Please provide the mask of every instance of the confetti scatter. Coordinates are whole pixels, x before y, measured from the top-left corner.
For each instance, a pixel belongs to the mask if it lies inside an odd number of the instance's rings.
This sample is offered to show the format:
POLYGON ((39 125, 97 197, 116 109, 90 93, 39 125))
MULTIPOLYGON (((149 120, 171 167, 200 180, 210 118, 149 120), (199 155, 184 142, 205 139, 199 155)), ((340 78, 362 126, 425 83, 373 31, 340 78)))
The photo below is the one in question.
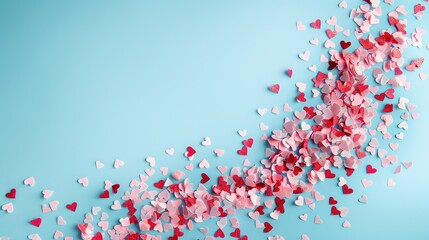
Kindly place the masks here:
MULTIPOLYGON (((423 81, 429 76, 418 72, 425 61, 421 56, 406 63, 403 57, 405 49, 410 46, 422 47, 422 36, 425 31, 419 28, 413 33, 407 33, 408 20, 404 6, 400 5, 393 11, 383 15, 382 4, 394 5, 393 1, 367 1, 356 8, 351 9, 350 16, 357 25, 354 35, 358 41, 352 42, 339 36, 352 36, 352 31, 338 25, 336 15, 324 20, 318 18, 306 23, 299 21, 295 25, 298 31, 324 32, 325 40, 314 37, 305 43, 326 48, 330 56, 320 55, 321 65, 309 63, 305 68, 314 73, 314 77, 310 80, 295 83, 293 98, 300 108, 294 110, 286 103, 282 109, 291 116, 285 116, 282 128, 262 135, 261 140, 266 143, 265 158, 257 163, 247 158, 258 138, 249 137, 246 129, 237 131, 242 143, 236 149, 236 157, 241 159, 244 167, 211 166, 226 153, 222 148, 210 149, 213 158, 207 156, 185 166, 188 171, 202 171, 215 167, 220 175, 199 172, 197 182, 193 183, 182 170, 175 169, 170 173, 166 166, 159 167, 154 157, 146 157, 145 162, 148 167, 137 179, 132 179, 127 186, 105 180, 104 188, 93 194, 100 201, 105 201, 106 210, 94 205, 86 215, 82 223, 76 225, 83 240, 114 239, 161 239, 157 234, 166 232, 170 235, 169 240, 178 239, 185 236, 185 229, 193 230, 194 224, 213 218, 218 220, 211 237, 207 226, 197 229, 209 239, 230 237, 244 240, 249 238, 234 215, 238 211, 247 211, 249 219, 269 240, 281 240, 283 236, 268 236, 276 227, 270 222, 278 219, 280 214, 285 214, 286 199, 302 209, 306 206, 315 211, 317 201, 328 201, 331 217, 346 217, 349 211, 334 196, 326 195, 316 191, 317 182, 334 181, 338 186, 337 193, 352 197, 357 187, 346 181, 359 168, 363 168, 368 177, 379 173, 384 168, 394 165, 398 174, 402 165, 406 170, 412 167, 412 161, 399 163, 395 155, 380 147, 381 143, 374 136, 378 134, 387 141, 395 137, 401 141, 408 126, 407 120, 419 118, 414 107, 408 100, 398 94, 397 88, 409 89, 411 84, 404 72, 416 72, 423 81), (107 211, 117 211, 125 209, 128 213, 113 225, 109 224, 107 211), (382 20, 389 22, 391 29, 373 32, 371 28, 382 20), (379 158, 379 165, 365 163, 366 157, 379 158), (393 113, 401 113, 401 122, 394 124, 393 113), (162 174, 162 179, 150 179, 158 169, 162 174), (321 100, 322 104, 310 104, 311 97, 321 100), (233 229, 229 231, 223 229, 228 223, 228 217, 233 229), (401 132, 390 131, 395 125, 401 132), (378 116, 381 123, 373 125, 378 116), (118 200, 119 189, 124 192, 118 200), (308 198, 304 193, 312 193, 308 198)), ((202 154, 198 147, 189 146, 181 153, 190 161, 202 154)), ((261 118, 268 114, 279 114, 279 107, 264 107, 255 110, 261 118)), ((59 202, 55 200, 42 205, 42 213, 58 210, 59 202)), ((413 13, 416 20, 423 18, 425 7, 421 4, 415 4, 413 13)), ((308 63, 311 57, 310 50, 302 50, 294 57, 308 63)), ((285 88, 278 83, 266 86, 270 92, 281 95, 285 88)), ((196 146, 209 148, 217 142, 205 136, 196 146)), ((76 201, 64 205, 72 213, 81 208, 76 201)), ((360 178, 364 189, 374 185, 373 179, 360 178)), ((1 209, 11 214, 14 210, 13 203, 4 203, 1 209)), ((12 201, 18 195, 14 187, 4 195, 12 201)), ((114 160, 113 167, 118 172, 126 163, 121 160, 114 160)), ((35 227, 41 227, 42 218, 35 218, 28 222, 35 227)), ((24 180, 24 184, 31 187, 35 185, 34 176, 24 180)), ((77 180, 84 188, 89 184, 88 176, 77 180)), ((298 216, 298 220, 305 221, 313 217, 303 213, 298 216)), ((42 190, 43 198, 50 198, 54 191, 42 190)), ((356 200, 365 205, 369 200, 365 194, 356 200)), ((315 213, 314 224, 324 224, 322 218, 315 213)), ((397 183, 391 178, 387 178, 387 187, 394 187, 397 183)), ((344 9, 352 7, 342 0, 337 7, 344 9)), ((64 217, 57 216, 57 225, 66 225, 64 217)), ((64 234, 58 230, 53 233, 55 239, 63 238, 64 234)), ((389 142, 390 151, 396 151, 398 143, 389 142)), ((351 228, 349 220, 343 220, 340 227, 351 228)), ((262 131, 269 130, 268 126, 261 122, 258 127, 262 131)), ((174 156, 174 147, 164 151, 168 156, 174 156)), ((105 166, 102 162, 96 160, 95 165, 98 170, 105 166)), ((293 69, 286 69, 286 75, 292 79, 293 69)), ((38 234, 29 234, 29 239, 40 239, 38 234)), ((302 234, 300 239, 310 239, 306 234, 302 234)))

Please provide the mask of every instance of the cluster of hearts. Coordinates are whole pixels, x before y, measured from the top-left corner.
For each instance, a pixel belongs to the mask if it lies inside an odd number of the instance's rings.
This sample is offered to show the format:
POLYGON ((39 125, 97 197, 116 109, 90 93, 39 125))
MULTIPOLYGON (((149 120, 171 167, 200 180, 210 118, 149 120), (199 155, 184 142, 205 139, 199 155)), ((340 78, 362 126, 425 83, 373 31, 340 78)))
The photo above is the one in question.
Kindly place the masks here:
MULTIPOLYGON (((389 131, 394 122, 391 112, 401 111, 401 122, 396 125, 401 130, 408 130, 407 120, 419 118, 408 99, 395 96, 395 88, 409 89, 410 84, 401 70, 414 71, 423 64, 424 58, 417 58, 407 65, 402 56, 407 46, 422 47, 422 34, 426 31, 418 28, 407 37, 407 20, 404 6, 400 6, 386 16, 390 28, 382 31, 374 36, 370 34, 372 26, 379 23, 379 18, 383 16, 380 0, 368 0, 350 12, 350 16, 357 25, 354 33, 360 45, 350 52, 351 42, 340 41, 341 51, 335 50, 333 39, 340 33, 350 37, 350 30, 345 30, 337 24, 335 16, 327 20, 325 48, 329 48, 330 59, 321 55, 321 62, 327 62, 329 66, 327 72, 319 71, 312 80, 314 87, 312 91, 313 97, 321 97, 323 103, 316 106, 303 106, 302 110, 293 112, 292 119, 286 118, 282 129, 272 131, 272 135, 261 137, 270 145, 266 150, 266 158, 254 166, 246 159, 242 167, 233 167, 228 174, 226 167, 217 167, 223 175, 217 177, 217 185, 206 186, 211 177, 203 173, 196 189, 181 170, 174 171, 170 176, 155 182, 152 189, 146 182, 155 169, 148 169, 139 178, 131 181, 129 190, 118 200, 114 200, 111 210, 128 209, 128 216, 121 218, 118 224, 110 228, 107 213, 95 206, 86 215, 83 223, 77 226, 84 240, 114 239, 143 240, 162 239, 154 232, 171 232, 170 240, 184 236, 184 228, 192 230, 194 222, 200 223, 211 218, 219 218, 214 236, 208 236, 208 227, 199 228, 207 240, 228 236, 242 240, 250 238, 240 229, 240 224, 234 213, 241 209, 250 209, 248 216, 254 221, 255 227, 268 234, 273 228, 269 221, 261 222, 258 218, 266 213, 272 220, 285 213, 285 199, 292 199, 297 206, 308 205, 311 209, 315 209, 315 202, 325 200, 324 196, 313 189, 317 182, 337 177, 332 168, 343 168, 349 178, 369 153, 380 158, 382 168, 396 164, 395 174, 401 172, 401 166, 394 155, 389 155, 387 150, 380 148, 375 135, 380 133, 383 139, 390 142, 389 146, 393 152, 399 145, 389 140, 394 138, 402 140, 405 134, 401 131, 393 136, 389 131), (369 85, 366 70, 372 70, 375 81, 381 87, 369 85), (371 126, 372 119, 381 111, 381 122, 375 127, 371 126), (234 231, 225 233, 223 228, 229 223, 234 231), (93 225, 94 218, 100 211, 100 220, 93 225), (301 196, 305 192, 310 192, 313 198, 301 196), (148 200, 149 204, 138 205, 148 200), (338 76, 331 72, 338 71, 338 76), (394 77, 387 77, 390 72, 394 77)), ((98 197, 108 199, 119 191, 120 185, 105 181, 105 189, 98 197)), ((346 216, 348 209, 344 207, 337 207, 337 200, 330 196, 331 215, 346 216)), ((302 103, 307 101, 305 93, 306 84, 297 82, 298 94, 295 100, 302 103)), ((243 140, 243 147, 236 151, 238 155, 246 156, 254 141, 250 138, 243 140)), ((353 194, 353 188, 347 185, 346 178, 338 177, 343 194, 353 194)), ((58 200, 42 205, 42 212, 57 210, 58 200)), ((414 15, 417 19, 422 18, 425 8, 422 4, 415 4, 414 15)), ((191 160, 197 155, 197 151, 190 145, 184 155, 191 160)), ((318 19, 308 25, 314 29, 322 29, 322 21, 318 19)), ((366 163, 366 174, 374 174, 378 169, 366 163)), ((3 204, 2 209, 8 212, 14 211, 12 203, 3 204)), ((280 85, 276 84, 268 88, 277 95, 280 91, 280 85)), ((306 51, 298 56, 308 62, 311 52, 306 51)), ((29 221, 38 228, 42 223, 41 217, 29 221)), ((16 190, 12 189, 5 197, 12 199, 16 197, 16 190)), ((200 168, 211 167, 207 159, 199 163, 200 168)), ((76 211, 77 202, 65 205, 71 211, 76 211)), ((33 187, 35 182, 34 178, 27 178, 24 183, 33 187)), ((55 240, 65 236, 58 229, 54 234, 55 240)), ((124 161, 116 160, 113 167, 118 168, 124 165, 124 161)), ((88 186, 88 177, 77 180, 84 186, 88 186)), ((256 111, 262 116, 269 112, 265 107, 256 111)), ((363 186, 368 187, 373 183, 369 180, 362 179, 363 186)), ((208 136, 201 144, 205 146, 212 145, 208 136)), ((317 214, 313 221, 319 225, 323 221, 317 214)), ((297 30, 305 30, 306 26, 298 21, 297 30)), ((151 167, 155 166, 155 158, 147 158, 151 167)), ((44 190, 43 195, 48 198, 52 195, 52 191, 44 190)), ((271 240, 281 240, 282 236, 266 236, 271 240)), ((223 150, 216 148, 215 153, 218 157, 223 155, 223 150)), ((56 220, 60 226, 66 223, 61 216, 56 220)), ((358 200, 364 204, 368 199, 364 194, 358 200)), ((41 239, 36 233, 28 236, 34 240, 41 239)), ((413 162, 402 162, 405 168, 410 168, 413 162)), ((167 167, 161 167, 164 176, 169 175, 167 167)), ((341 226, 350 228, 350 224, 346 219, 341 226)), ((272 114, 279 114, 278 107, 273 107, 272 114)), ((394 181, 389 178, 386 185, 394 186, 394 181)), ((343 0, 338 7, 349 8, 343 0)), ((96 168, 103 168, 104 164, 97 161, 96 168)), ((167 149, 167 154, 174 155, 174 149, 167 149)), ((298 217, 306 222, 307 213, 298 217)), ((291 112, 289 105, 285 104, 284 111, 291 112)), ((318 46, 318 38, 309 42, 318 46)), ((290 68, 286 73, 292 78, 293 72, 290 68)), ((240 136, 245 137, 247 131, 239 131, 240 136)), ((393 4, 393 0, 385 0, 384 4, 393 4)), ((186 169, 191 172, 193 165, 189 164, 186 169)), ((419 78, 424 79, 428 76, 421 73, 419 78)), ((268 127, 261 123, 261 131, 268 127)), ((304 233, 301 239, 310 239, 304 233)), ((315 66, 311 66, 310 71, 316 71, 315 66)))

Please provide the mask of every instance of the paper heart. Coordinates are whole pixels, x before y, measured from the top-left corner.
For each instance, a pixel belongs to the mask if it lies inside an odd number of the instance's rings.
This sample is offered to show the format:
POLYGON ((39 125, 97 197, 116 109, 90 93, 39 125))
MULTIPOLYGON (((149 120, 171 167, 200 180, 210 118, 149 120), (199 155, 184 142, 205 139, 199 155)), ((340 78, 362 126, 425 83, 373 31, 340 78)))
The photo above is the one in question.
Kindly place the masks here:
POLYGON ((58 239, 63 237, 64 236, 62 232, 58 230, 56 230, 54 234, 54 239, 58 239))
POLYGON ((273 114, 279 114, 279 110, 277 106, 274 106, 271 111, 273 114))
POLYGON ((150 167, 155 167, 156 163, 156 159, 153 157, 147 157, 146 160, 146 162, 148 162, 150 167))
POLYGON ((2 208, 0 208, 8 213, 12 213, 14 210, 13 204, 11 203, 7 203, 3 205, 2 204, 2 208))
POLYGON ((310 239, 306 234, 302 234, 301 236, 301 240, 310 240, 310 239))
POLYGON ((258 108, 257 111, 260 116, 264 116, 268 111, 268 109, 266 108, 258 108))
POLYGON ((209 137, 205 137, 205 139, 200 143, 204 146, 210 146, 211 144, 211 139, 209 137))
POLYGON ((307 50, 305 51, 304 52, 299 54, 299 58, 305 61, 308 61, 310 57, 310 51, 307 50))
POLYGON ((368 180, 364 178, 363 180, 362 178, 362 185, 366 188, 372 185, 374 183, 370 180, 368 180))
POLYGON ((298 217, 303 221, 306 221, 308 217, 308 215, 307 214, 303 214, 298 217))
POLYGON ((101 208, 97 206, 93 206, 92 209, 92 213, 93 215, 97 215, 100 210, 101 212, 101 208))
POLYGON ((29 186, 31 187, 35 186, 35 181, 34 177, 30 177, 24 180, 24 184, 29 186))
POLYGON ((336 46, 334 42, 329 39, 325 41, 324 46, 326 48, 335 48, 336 46))
POLYGON ((59 201, 55 200, 53 202, 52 200, 49 204, 49 206, 53 211, 57 210, 58 204, 59 206, 59 201))
POLYGON ((314 39, 310 40, 310 42, 312 45, 316 45, 317 46, 319 42, 318 38, 312 38, 314 39))
POLYGON ((210 168, 210 166, 209 162, 205 159, 204 159, 199 163, 199 167, 202 168, 210 168))
POLYGON ((271 224, 268 222, 264 222, 264 228, 263 232, 266 233, 270 232, 273 228, 271 224))
POLYGON ((175 152, 174 148, 170 148, 165 151, 168 155, 173 156, 174 154, 174 150, 175 152))
POLYGON ((28 238, 31 240, 41 240, 40 236, 37 234, 31 234, 27 236, 29 237, 28 238))
POLYGON ((241 130, 238 130, 238 134, 242 137, 245 137, 247 133, 247 130, 245 129, 241 130))
POLYGON ((66 223, 66 222, 63 218, 62 216, 58 216, 57 219, 57 224, 60 225, 65 225, 66 223))
POLYGON ((172 173, 172 177, 176 180, 179 180, 184 177, 185 174, 181 171, 174 171, 176 172, 172 173))
POLYGON ((362 195, 358 200, 359 202, 364 203, 366 204, 368 200, 367 196, 366 195, 362 195))
POLYGON ((81 186, 87 187, 89 185, 89 181, 87 177, 82 177, 84 178, 80 178, 76 181, 79 181, 77 182, 83 185, 81 186))
POLYGON ((344 228, 350 228, 351 226, 351 225, 347 220, 345 221, 344 222, 342 225, 344 228))
POLYGON ((99 169, 104 167, 104 164, 101 162, 100 161, 96 161, 95 165, 96 163, 96 168, 99 169))
POLYGON ((302 25, 302 22, 298 21, 296 25, 297 29, 297 30, 301 31, 306 29, 306 27, 303 23, 302 25))
POLYGON ((120 202, 118 200, 114 200, 114 202, 111 206, 111 209, 114 210, 120 210, 122 208, 120 202))
POLYGON ((186 169, 190 171, 194 170, 193 169, 193 164, 188 164, 190 165, 186 165, 185 168, 186 169))
POLYGON ((340 2, 339 5, 340 8, 347 8, 348 6, 345 0, 344 0, 340 2))
POLYGON ((299 206, 303 206, 304 202, 304 200, 302 196, 298 196, 297 200, 294 201, 295 205, 299 206))
POLYGON ((215 153, 217 157, 222 157, 223 156, 225 151, 221 149, 215 149, 214 152, 215 153))
POLYGON ((323 220, 319 217, 321 216, 316 215, 314 218, 314 223, 317 224, 322 224, 323 222, 323 220))
POLYGON ((168 172, 168 168, 166 167, 160 167, 160 170, 164 177, 168 172))
POLYGON ((51 212, 51 210, 48 206, 47 204, 42 204, 42 213, 46 213, 51 212))
POLYGON ((116 169, 124 166, 125 164, 122 160, 116 159, 114 162, 114 168, 116 168, 116 169))

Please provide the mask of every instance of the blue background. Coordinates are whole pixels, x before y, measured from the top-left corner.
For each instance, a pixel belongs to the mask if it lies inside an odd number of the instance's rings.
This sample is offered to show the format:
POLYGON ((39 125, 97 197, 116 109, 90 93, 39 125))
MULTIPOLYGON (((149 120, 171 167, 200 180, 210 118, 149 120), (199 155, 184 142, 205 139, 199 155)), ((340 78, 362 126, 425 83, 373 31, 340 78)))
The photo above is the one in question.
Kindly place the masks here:
MULTIPOLYGON (((314 74, 305 68, 315 63, 319 70, 326 70, 326 64, 319 64, 319 54, 328 52, 323 47, 310 45, 307 41, 317 36, 321 45, 326 37, 322 30, 296 31, 296 20, 307 24, 319 17, 323 21, 335 14, 341 26, 354 29, 354 24, 348 17, 348 10, 338 8, 339 1, 271 1, 267 3, 256 1, 18 1, 0 2, 0 205, 11 201, 3 195, 13 187, 18 189, 18 197, 13 202, 16 211, 11 214, 0 211, 0 235, 22 240, 30 233, 38 233, 44 239, 51 239, 56 228, 77 239, 76 224, 82 222, 83 216, 94 205, 107 207, 112 203, 97 198, 105 179, 122 183, 122 189, 148 167, 144 157, 155 155, 158 167, 165 165, 171 169, 180 168, 189 163, 182 157, 187 145, 195 146, 198 152, 194 164, 203 158, 208 158, 212 166, 208 172, 213 176, 218 174, 217 165, 240 166, 245 158, 235 155, 242 139, 235 131, 248 128, 248 136, 260 138, 259 122, 263 121, 273 130, 281 127, 284 114, 260 117, 255 110, 260 107, 282 106, 287 103, 294 107, 303 107, 294 101, 296 80, 309 84, 314 74), (43 199, 40 192, 44 189, 56 190, 51 200, 58 199, 61 205, 58 211, 42 215, 40 205, 49 201, 43 199), (266 87, 275 83, 283 85, 279 95, 267 92, 266 87), (307 63, 298 59, 297 54, 311 49, 311 60, 307 63), (21 181, 30 176, 36 177, 36 186, 32 188, 23 185, 21 181), (80 203, 76 214, 66 210, 64 205, 74 201, 80 203), (42 216, 43 225, 38 229, 28 224, 29 220, 42 216), (123 159, 126 164, 124 168, 114 170, 111 165, 115 159, 123 159), (86 189, 77 183, 77 178, 88 176, 91 184, 86 189), (224 157, 216 159, 212 152, 215 147, 227 150, 224 157), (205 136, 210 136, 213 145, 209 147, 198 146, 205 136), (56 218, 60 214, 67 222, 67 226, 56 226, 56 218), (171 157, 163 152, 170 147, 176 148, 175 156, 171 157), (104 162, 105 168, 98 170, 93 166, 96 160, 104 162), (290 67, 295 71, 291 80, 283 72, 290 67)), ((366 159, 380 170, 376 175, 367 176, 361 168, 348 182, 355 190, 354 196, 343 196, 334 179, 316 188, 327 197, 332 195, 351 210, 346 218, 353 226, 345 230, 341 226, 344 219, 329 216, 330 209, 326 201, 317 204, 315 213, 306 207, 295 207, 288 203, 286 213, 273 223, 274 230, 270 233, 283 235, 287 239, 299 239, 304 232, 312 239, 429 239, 427 215, 429 211, 427 183, 428 160, 427 155, 429 127, 428 84, 417 77, 419 72, 429 73, 426 63, 417 73, 407 74, 412 86, 410 91, 399 93, 409 98, 421 115, 420 119, 409 122, 410 128, 396 153, 400 161, 414 161, 413 168, 393 176, 393 167, 382 170, 377 159, 366 159), (364 190, 359 182, 363 176, 374 181, 374 186, 364 190), (369 203, 365 205, 356 202, 363 192, 369 196, 369 203), (319 214, 325 222, 321 225, 313 224, 314 214, 319 214), (386 180, 392 176, 398 187, 387 188, 386 180), (298 216, 303 213, 310 214, 307 222, 299 221, 298 216)), ((257 240, 266 237, 261 230, 252 228, 253 223, 243 212, 239 215, 242 232, 257 240)), ((248 157, 254 164, 263 158, 264 145, 258 140, 248 157)), ((414 57, 429 57, 427 49, 408 48, 406 55, 407 62, 414 57)), ((124 211, 109 213, 111 220, 126 215, 124 211)), ((186 234, 194 239, 204 237, 198 230, 186 234)), ((195 183, 201 170, 195 169, 189 176, 195 183)), ((409 29, 413 29, 417 21, 409 14, 409 29)), ((413 4, 408 1, 403 3, 410 14, 413 4)), ((417 23, 421 26, 429 24, 428 17, 417 23)), ((212 234, 216 228, 213 220, 208 226, 212 234)), ((383 17, 379 29, 388 27, 383 17)), ((384 12, 393 8, 383 4, 384 12)), ((160 177, 159 170, 152 181, 160 177)), ((337 44, 343 37, 336 37, 337 44)), ((349 7, 356 7, 349 1, 349 7)))

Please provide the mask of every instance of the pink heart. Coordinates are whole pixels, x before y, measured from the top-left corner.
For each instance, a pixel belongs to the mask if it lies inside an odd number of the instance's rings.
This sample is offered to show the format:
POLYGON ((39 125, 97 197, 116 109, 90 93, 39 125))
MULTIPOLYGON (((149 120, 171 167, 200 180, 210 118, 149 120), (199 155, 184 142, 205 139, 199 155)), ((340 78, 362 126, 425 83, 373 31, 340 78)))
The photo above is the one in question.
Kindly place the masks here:
POLYGON ((14 210, 13 204, 11 203, 7 203, 3 205, 2 206, 2 210, 6 211, 8 213, 12 213, 14 210))
POLYGON ((30 177, 24 180, 24 184, 29 186, 32 187, 35 185, 35 181, 34 177, 30 177))

